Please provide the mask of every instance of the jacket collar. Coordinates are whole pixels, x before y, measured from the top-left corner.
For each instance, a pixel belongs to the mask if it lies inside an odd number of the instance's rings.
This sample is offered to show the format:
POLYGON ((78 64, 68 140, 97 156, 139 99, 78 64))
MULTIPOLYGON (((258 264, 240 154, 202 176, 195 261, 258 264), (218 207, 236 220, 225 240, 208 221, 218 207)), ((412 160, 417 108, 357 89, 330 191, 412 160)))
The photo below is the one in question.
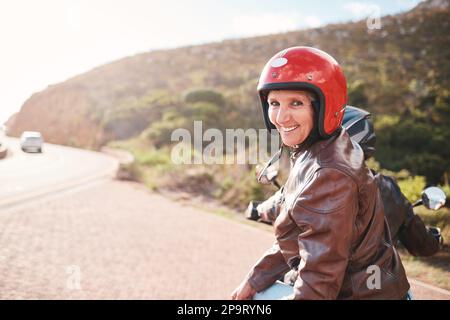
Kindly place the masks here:
POLYGON ((321 150, 325 148, 332 143, 339 137, 343 135, 345 131, 345 127, 341 127, 341 129, 336 131, 337 132, 327 139, 317 141, 311 145, 307 146, 301 146, 296 148, 288 147, 290 151, 290 157, 292 166, 301 156, 302 158, 310 154, 315 155, 321 150))

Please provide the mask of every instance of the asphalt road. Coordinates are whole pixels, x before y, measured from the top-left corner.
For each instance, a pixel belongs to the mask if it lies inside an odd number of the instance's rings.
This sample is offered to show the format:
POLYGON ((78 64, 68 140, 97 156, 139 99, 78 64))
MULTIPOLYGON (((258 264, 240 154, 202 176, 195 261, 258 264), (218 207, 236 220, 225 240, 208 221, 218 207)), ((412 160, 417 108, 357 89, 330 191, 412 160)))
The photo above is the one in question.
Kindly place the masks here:
POLYGON ((0 136, 0 140, 2 144, 8 147, 8 157, 0 161, 0 208, 4 207, 27 200, 85 183, 88 181, 101 177, 114 175, 116 169, 118 164, 117 160, 109 156, 96 152, 45 143, 42 153, 29 153, 23 152, 20 148, 19 140, 15 138, 0 136))

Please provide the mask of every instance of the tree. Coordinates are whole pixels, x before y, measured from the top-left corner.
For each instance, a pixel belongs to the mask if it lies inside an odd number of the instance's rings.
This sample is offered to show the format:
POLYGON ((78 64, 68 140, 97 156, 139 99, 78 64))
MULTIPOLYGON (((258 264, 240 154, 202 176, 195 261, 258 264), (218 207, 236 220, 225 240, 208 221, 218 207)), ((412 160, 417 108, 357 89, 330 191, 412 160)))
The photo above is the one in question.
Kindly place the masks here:
POLYGON ((202 89, 200 90, 194 90, 187 93, 184 99, 186 103, 208 102, 214 104, 218 106, 222 106, 226 103, 222 94, 213 90, 206 89, 202 89))

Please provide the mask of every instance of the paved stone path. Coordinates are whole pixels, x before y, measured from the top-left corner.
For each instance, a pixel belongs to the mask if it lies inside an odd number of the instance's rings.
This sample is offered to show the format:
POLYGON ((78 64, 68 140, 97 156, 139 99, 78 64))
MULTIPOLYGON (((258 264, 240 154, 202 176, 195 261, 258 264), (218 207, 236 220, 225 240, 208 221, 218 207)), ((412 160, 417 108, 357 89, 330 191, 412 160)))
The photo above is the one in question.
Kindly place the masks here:
POLYGON ((225 299, 240 282, 250 267, 272 242, 270 235, 248 226, 171 201, 157 194, 151 193, 139 184, 115 181, 104 181, 92 186, 38 202, 34 202, 0 212, 0 299, 79 299, 225 299))

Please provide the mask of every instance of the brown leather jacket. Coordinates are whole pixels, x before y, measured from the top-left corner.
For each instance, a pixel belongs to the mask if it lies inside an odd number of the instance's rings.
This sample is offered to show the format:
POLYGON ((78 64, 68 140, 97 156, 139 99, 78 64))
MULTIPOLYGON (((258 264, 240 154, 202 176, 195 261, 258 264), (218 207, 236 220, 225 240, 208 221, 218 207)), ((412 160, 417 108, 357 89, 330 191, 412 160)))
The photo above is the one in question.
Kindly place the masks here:
POLYGON ((294 286, 295 299, 403 299, 409 288, 404 269, 392 242, 384 215, 382 202, 378 188, 371 171, 365 166, 363 153, 360 147, 352 142, 344 128, 338 135, 316 143, 307 149, 296 152, 293 156, 291 172, 282 192, 282 201, 279 214, 274 223, 276 242, 253 267, 247 278, 251 286, 257 291, 261 291, 271 285, 285 273, 291 269, 297 270, 297 276, 294 286))

